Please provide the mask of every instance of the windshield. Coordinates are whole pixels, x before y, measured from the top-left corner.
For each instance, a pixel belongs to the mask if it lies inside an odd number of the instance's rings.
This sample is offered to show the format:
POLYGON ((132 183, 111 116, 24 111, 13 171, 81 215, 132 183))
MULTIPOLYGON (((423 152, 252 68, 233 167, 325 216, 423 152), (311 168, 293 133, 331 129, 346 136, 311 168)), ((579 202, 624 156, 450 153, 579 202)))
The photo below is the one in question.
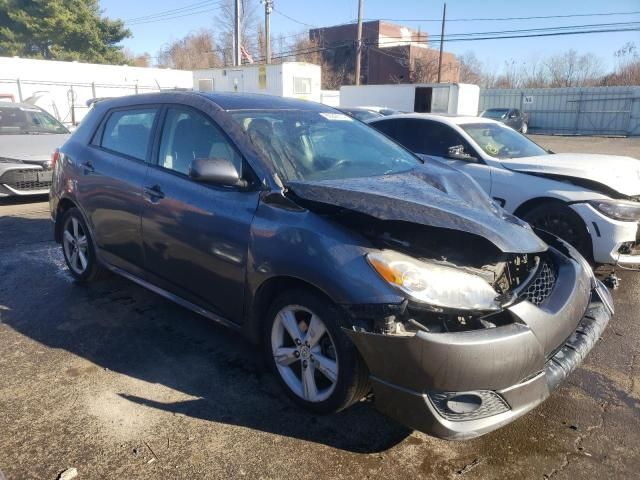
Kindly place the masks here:
POLYGON ((232 111, 231 116, 245 131, 256 149, 269 159, 280 177, 285 181, 292 180, 327 180, 380 175, 410 170, 422 162, 403 148, 375 130, 342 113, 292 110, 232 111))
POLYGON ((23 134, 65 134, 70 132, 64 126, 49 114, 35 107, 4 107, 0 106, 0 134, 10 135, 23 134))
POLYGON ((505 109, 489 109, 491 110, 486 110, 482 112, 481 117, 484 117, 499 120, 505 117, 509 110, 505 109))
POLYGON ((463 124, 459 125, 477 144, 483 151, 489 155, 500 159, 528 157, 532 156, 547 155, 546 151, 523 135, 508 127, 501 124, 490 122, 492 123, 463 124))

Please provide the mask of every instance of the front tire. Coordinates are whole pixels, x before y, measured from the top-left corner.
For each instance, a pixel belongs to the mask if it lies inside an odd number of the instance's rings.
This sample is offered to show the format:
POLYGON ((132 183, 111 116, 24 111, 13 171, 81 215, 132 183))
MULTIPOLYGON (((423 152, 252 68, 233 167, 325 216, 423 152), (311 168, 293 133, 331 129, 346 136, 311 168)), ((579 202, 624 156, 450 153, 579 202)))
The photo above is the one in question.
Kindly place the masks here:
POLYGON ((527 134, 528 130, 528 125, 525 121, 522 126, 520 131, 524 134, 527 134))
POLYGON ((61 221, 62 229, 61 240, 64 257, 70 272, 76 281, 83 283, 87 283, 97 279, 103 273, 103 269, 98 263, 93 243, 90 232, 82 215, 78 209, 74 207, 64 212, 61 221))
POLYGON ((557 236, 569 243, 583 256, 590 262, 593 263, 593 249, 590 235, 584 222, 580 216, 564 203, 559 202, 546 202, 534 208, 521 217, 533 226, 557 236))
POLYGON ((324 297, 311 291, 295 289, 284 293, 277 297, 269 310, 264 329, 264 345, 268 363, 289 396, 302 407, 315 413, 330 413, 342 410, 364 397, 370 389, 367 369, 355 347, 340 327, 343 314, 337 306, 324 297))

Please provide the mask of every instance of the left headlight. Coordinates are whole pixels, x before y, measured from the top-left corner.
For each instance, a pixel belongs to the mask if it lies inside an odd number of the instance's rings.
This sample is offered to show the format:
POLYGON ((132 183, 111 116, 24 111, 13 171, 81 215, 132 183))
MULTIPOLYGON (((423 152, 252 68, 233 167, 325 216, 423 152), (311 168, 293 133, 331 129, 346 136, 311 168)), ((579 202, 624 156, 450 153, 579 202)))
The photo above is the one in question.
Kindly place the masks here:
POLYGON ((589 202, 590 205, 605 215, 616 220, 627 221, 640 221, 640 203, 631 201, 619 200, 610 200, 607 199, 603 200, 594 200, 589 202))
POLYGON ((438 307, 461 310, 489 311, 502 309, 497 301, 498 293, 483 279, 478 276, 447 266, 432 262, 417 260, 409 256, 390 250, 383 250, 378 252, 370 253, 366 257, 371 266, 387 281, 392 284, 417 301, 438 307))

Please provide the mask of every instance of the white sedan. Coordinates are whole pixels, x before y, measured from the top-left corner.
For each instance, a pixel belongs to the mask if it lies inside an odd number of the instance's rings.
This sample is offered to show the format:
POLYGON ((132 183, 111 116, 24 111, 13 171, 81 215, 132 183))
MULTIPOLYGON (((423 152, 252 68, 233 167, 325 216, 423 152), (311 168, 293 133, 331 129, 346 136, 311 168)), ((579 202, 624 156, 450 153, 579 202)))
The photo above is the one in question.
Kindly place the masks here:
POLYGON ((560 236, 576 247, 585 257, 597 264, 614 264, 628 267, 640 265, 640 161, 633 158, 613 155, 581 154, 553 154, 534 143, 525 136, 496 121, 475 117, 456 117, 427 114, 404 114, 375 119, 368 123, 397 141, 418 155, 438 160, 454 166, 473 177, 499 205, 535 226, 560 236))

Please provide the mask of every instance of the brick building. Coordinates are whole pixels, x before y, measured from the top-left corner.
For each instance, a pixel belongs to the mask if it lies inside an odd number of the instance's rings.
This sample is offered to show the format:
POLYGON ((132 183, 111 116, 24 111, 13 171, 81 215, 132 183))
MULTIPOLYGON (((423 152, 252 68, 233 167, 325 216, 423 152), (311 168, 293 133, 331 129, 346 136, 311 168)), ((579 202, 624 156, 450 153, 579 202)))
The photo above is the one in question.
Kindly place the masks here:
MULTIPOLYGON (((363 50, 361 69, 363 84, 374 84, 432 82, 437 81, 438 50, 428 48, 428 33, 382 21, 363 22, 363 50)), ((355 68, 357 29, 356 23, 337 26, 313 29, 309 33, 310 40, 320 47, 326 49, 321 51, 322 59, 336 70, 344 69, 349 72, 353 72, 355 68)), ((441 81, 453 83, 459 81, 459 63, 453 53, 443 52, 441 81)))

